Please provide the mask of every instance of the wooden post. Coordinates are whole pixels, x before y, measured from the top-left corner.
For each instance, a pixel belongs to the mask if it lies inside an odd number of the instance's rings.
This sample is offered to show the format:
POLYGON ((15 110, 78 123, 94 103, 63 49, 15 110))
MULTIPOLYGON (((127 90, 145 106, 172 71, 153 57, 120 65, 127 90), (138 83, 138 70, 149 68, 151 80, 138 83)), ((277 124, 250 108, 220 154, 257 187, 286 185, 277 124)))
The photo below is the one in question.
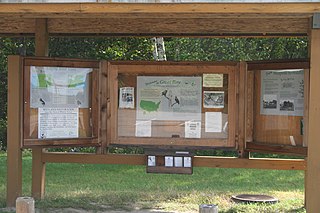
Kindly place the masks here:
MULTIPOLYGON (((36 199, 42 199, 44 195, 45 181, 45 163, 42 159, 42 152, 43 152, 42 148, 33 148, 32 151, 32 196, 36 199)), ((47 28, 47 20, 45 19, 36 19, 35 45, 35 55, 38 56, 48 56, 48 37, 49 39, 47 28)))
POLYGON ((33 213, 35 212, 35 208, 34 199, 30 197, 19 197, 18 199, 17 197, 16 204, 16 213, 33 213))
POLYGON ((238 130, 239 128, 238 137, 238 151, 239 157, 244 158, 249 158, 249 152, 245 151, 246 138, 247 134, 246 132, 247 124, 246 120, 247 118, 247 112, 246 108, 247 102, 247 63, 245 62, 240 62, 239 67, 238 89, 238 95, 239 104, 238 111, 238 130))
POLYGON ((21 125, 22 113, 22 86, 21 82, 22 78, 20 72, 22 64, 20 56, 9 56, 8 59, 8 120, 7 143, 7 207, 15 207, 15 202, 17 197, 21 196, 22 192, 22 153, 21 149, 22 131, 21 125))
POLYGON ((311 33, 311 40, 310 73, 309 110, 309 127, 307 131, 308 137, 308 150, 307 171, 306 194, 306 202, 307 212, 319 212, 320 206, 319 198, 320 196, 320 157, 319 152, 320 148, 319 137, 320 113, 320 59, 320 29, 313 29, 311 33))

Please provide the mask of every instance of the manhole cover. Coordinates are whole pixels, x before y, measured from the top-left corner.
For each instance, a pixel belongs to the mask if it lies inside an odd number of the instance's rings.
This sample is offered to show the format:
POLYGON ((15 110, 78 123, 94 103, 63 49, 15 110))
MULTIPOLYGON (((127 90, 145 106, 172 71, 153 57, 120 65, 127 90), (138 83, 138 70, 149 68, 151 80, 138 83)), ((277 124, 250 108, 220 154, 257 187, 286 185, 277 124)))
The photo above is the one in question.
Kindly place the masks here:
POLYGON ((259 203, 269 203, 273 204, 278 202, 278 199, 271 196, 265 195, 247 194, 241 194, 239 195, 233 195, 232 198, 234 201, 243 202, 252 203, 250 202, 259 203))

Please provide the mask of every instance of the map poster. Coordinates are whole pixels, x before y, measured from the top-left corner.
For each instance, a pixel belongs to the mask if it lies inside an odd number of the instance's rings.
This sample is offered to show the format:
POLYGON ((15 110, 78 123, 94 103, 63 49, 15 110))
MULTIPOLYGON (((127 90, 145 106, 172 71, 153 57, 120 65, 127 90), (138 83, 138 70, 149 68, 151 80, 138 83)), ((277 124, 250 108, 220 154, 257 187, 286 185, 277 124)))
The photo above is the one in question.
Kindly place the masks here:
POLYGON ((33 108, 89 108, 89 74, 93 70, 90 68, 78 68, 56 67, 41 67, 31 66, 30 77, 30 107, 33 108))
POLYGON ((38 138, 44 139, 49 138, 78 138, 78 131, 79 123, 78 119, 79 113, 79 108, 39 108, 38 113, 38 138))
POLYGON ((137 120, 170 120, 193 121, 201 121, 202 97, 202 81, 201 77, 190 77, 168 76, 137 76, 137 120))
POLYGON ((266 70, 261 72, 261 93, 260 110, 261 114, 266 115, 276 115, 299 116, 303 116, 304 108, 304 70, 266 70))

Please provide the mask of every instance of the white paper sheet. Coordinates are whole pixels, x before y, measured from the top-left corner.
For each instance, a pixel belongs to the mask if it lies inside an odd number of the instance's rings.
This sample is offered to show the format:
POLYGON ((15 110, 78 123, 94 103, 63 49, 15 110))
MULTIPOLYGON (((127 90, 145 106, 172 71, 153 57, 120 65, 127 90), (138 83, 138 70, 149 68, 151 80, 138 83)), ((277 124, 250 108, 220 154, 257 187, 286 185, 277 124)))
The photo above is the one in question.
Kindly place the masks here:
POLYGON ((119 100, 119 108, 128 108, 133 109, 134 107, 134 87, 122 87, 121 89, 120 87, 119 100))
POLYGON ((174 166, 177 167, 183 167, 183 157, 174 157, 174 166))
POLYGON ((148 121, 136 121, 136 137, 151 137, 151 120, 146 120, 148 121))
POLYGON ((38 138, 44 139, 47 138, 78 138, 78 129, 79 123, 78 119, 79 113, 79 108, 38 108, 38 138))
POLYGON ((168 167, 173 167, 173 156, 165 156, 165 166, 168 167))
POLYGON ((264 115, 276 115, 299 116, 303 116, 304 108, 304 70, 265 70, 261 72, 261 94, 260 109, 260 113, 264 115))
POLYGON ((223 87, 223 74, 203 74, 203 87, 223 87))
POLYGON ((156 157, 154 156, 148 156, 148 166, 156 166, 156 157))
POLYGON ((192 158, 190 157, 184 157, 184 167, 190 168, 192 165, 192 158))
POLYGON ((186 121, 185 124, 185 138, 201 138, 201 122, 197 121, 186 121))
POLYGON ((205 132, 213 132, 220 133, 222 130, 222 113, 220 112, 206 112, 205 115, 205 132))

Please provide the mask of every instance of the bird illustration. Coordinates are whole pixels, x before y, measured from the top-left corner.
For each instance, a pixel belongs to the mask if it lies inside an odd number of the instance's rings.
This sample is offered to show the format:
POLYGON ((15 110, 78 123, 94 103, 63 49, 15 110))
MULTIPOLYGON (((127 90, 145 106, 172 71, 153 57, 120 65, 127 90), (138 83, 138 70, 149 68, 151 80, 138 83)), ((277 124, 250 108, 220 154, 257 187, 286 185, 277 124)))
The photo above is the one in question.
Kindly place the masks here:
POLYGON ((43 107, 44 105, 45 107, 46 102, 45 104, 45 101, 41 98, 39 99, 43 107))

